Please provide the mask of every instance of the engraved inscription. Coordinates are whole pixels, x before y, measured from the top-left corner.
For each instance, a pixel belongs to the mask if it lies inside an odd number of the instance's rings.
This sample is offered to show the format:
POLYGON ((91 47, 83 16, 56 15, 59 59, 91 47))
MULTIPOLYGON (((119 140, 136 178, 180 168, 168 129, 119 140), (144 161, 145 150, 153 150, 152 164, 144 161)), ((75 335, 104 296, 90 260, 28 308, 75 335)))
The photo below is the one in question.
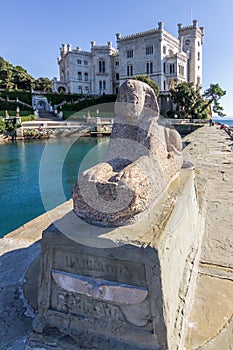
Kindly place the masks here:
POLYGON ((104 262, 99 261, 93 257, 88 256, 90 257, 76 256, 77 257, 66 255, 65 258, 66 263, 66 267, 74 268, 78 268, 81 270, 87 270, 91 271, 102 272, 106 274, 113 274, 115 275, 122 274, 123 270, 127 273, 129 274, 127 267, 116 264, 112 265, 104 262))
POLYGON ((106 257, 98 256, 87 254, 85 255, 81 253, 77 252, 71 252, 57 249, 54 254, 53 265, 53 269, 67 272, 78 275, 82 275, 97 278, 102 278, 107 280, 116 282, 120 283, 124 283, 147 288, 145 269, 144 264, 135 262, 116 259, 106 257))
POLYGON ((52 283, 50 309, 54 310, 59 311, 65 314, 71 314, 75 316, 83 318, 88 319, 88 324, 95 324, 101 327, 106 327, 112 329, 116 329, 120 328, 125 325, 125 320, 123 315, 119 307, 114 305, 99 301, 83 295, 77 294, 71 292, 67 292, 60 288, 53 282, 52 283))

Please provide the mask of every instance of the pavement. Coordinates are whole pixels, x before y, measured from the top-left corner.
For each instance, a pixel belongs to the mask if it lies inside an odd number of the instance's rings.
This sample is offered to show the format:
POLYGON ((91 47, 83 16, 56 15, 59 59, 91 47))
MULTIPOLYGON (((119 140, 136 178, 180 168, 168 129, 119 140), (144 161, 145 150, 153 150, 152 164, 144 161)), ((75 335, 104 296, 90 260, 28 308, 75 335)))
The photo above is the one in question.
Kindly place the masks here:
POLYGON ((233 350, 233 238, 232 234, 233 230, 233 144, 227 133, 218 126, 210 127, 206 126, 187 136, 184 140, 187 145, 184 153, 186 158, 195 164, 195 170, 198 196, 200 208, 205 216, 205 231, 202 244, 202 249, 199 267, 198 279, 194 305, 193 305, 191 317, 189 321, 189 331, 186 343, 186 349, 193 350, 233 350))
MULTIPOLYGON (((195 163, 196 186, 200 209, 205 216, 205 232, 203 240, 201 258, 198 271, 198 278, 195 298, 190 319, 186 321, 189 327, 185 348, 187 350, 233 350, 233 240, 232 236, 233 228, 233 144, 229 137, 224 130, 220 130, 219 126, 205 126, 188 135, 184 140, 186 146, 184 152, 185 160, 195 163)), ((63 204, 51 212, 46 213, 23 226, 1 239, 0 254, 0 350, 26 350, 26 337, 31 328, 34 313, 32 308, 27 304, 23 288, 28 278, 38 278, 37 264, 35 260, 40 255, 40 241, 42 232, 51 222, 53 217, 52 213, 56 213, 56 218, 63 215, 63 204)), ((51 342, 51 334, 48 341, 48 347, 38 347, 38 350, 59 349, 55 342, 51 342)), ((34 294, 34 302, 36 305, 36 291, 33 292, 33 283, 30 283, 26 293, 34 294)), ((73 206, 70 201, 69 206, 73 206)))

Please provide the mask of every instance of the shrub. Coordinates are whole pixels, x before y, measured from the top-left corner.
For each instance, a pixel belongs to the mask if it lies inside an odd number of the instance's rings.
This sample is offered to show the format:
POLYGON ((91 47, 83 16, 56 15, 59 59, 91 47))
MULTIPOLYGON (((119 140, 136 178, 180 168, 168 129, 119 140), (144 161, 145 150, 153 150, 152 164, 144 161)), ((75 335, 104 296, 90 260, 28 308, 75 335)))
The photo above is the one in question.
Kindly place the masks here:
POLYGON ((36 120, 36 117, 33 115, 29 115, 27 116, 21 116, 21 122, 32 121, 36 120))

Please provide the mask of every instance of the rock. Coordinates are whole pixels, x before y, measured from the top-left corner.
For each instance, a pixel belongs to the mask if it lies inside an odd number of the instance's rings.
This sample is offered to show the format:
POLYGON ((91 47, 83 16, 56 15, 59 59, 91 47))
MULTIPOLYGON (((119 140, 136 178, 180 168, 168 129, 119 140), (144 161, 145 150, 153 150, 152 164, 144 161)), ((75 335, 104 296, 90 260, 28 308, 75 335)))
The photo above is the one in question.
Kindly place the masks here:
POLYGON ((158 125, 159 110, 155 94, 150 86, 142 82, 134 80, 128 80, 121 86, 115 107, 115 119, 107 155, 104 161, 82 173, 75 185, 73 190, 74 212, 86 222, 106 226, 117 226, 131 224, 140 219, 143 214, 157 201, 179 171, 183 163, 182 152, 182 143, 180 135, 174 130, 158 125))

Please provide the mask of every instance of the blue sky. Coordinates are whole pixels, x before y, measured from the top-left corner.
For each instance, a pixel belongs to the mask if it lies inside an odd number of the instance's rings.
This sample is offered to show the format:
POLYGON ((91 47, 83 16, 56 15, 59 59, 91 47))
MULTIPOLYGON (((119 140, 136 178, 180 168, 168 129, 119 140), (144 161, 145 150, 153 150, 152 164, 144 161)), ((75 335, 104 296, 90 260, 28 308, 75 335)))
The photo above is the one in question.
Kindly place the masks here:
POLYGON ((233 116, 233 21, 232 17, 233 11, 233 0, 216 1, 212 0, 168 0, 164 1, 152 0, 143 1, 133 0, 119 0, 115 1, 105 0, 94 1, 74 0, 42 0, 38 1, 28 0, 1 1, 0 42, 0 55, 15 65, 20 65, 27 69, 29 73, 36 77, 45 76, 51 78, 58 75, 57 57, 59 56, 59 49, 62 43, 70 43, 74 47, 79 46, 84 50, 90 50, 90 41, 95 40, 97 44, 103 44, 111 40, 116 48, 115 35, 118 31, 124 35, 146 30, 157 27, 158 21, 164 21, 165 29, 177 36, 177 24, 190 25, 193 19, 197 19, 199 25, 204 27, 205 34, 203 52, 203 86, 204 90, 209 87, 210 83, 218 83, 228 93, 221 101, 227 115, 233 116))

